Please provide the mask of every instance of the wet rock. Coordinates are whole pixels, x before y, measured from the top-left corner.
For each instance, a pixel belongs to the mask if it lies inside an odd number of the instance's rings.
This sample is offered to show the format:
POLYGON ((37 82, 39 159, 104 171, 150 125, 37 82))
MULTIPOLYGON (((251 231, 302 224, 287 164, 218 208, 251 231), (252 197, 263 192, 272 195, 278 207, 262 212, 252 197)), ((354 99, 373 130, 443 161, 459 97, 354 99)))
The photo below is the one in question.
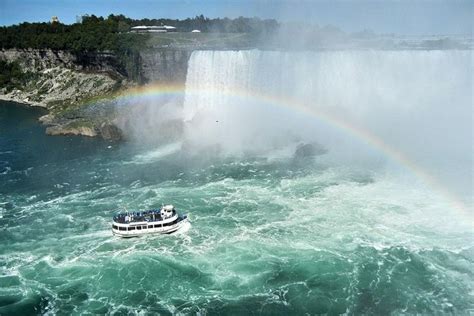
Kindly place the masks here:
POLYGON ((67 125, 58 125, 47 127, 46 132, 46 134, 51 135, 79 135, 84 136, 93 137, 97 136, 97 133, 95 129, 91 127, 83 126, 72 126, 65 124, 67 125))
POLYGON ((113 141, 118 141, 124 138, 121 130, 116 126, 112 124, 107 123, 103 123, 100 127, 100 134, 103 139, 113 141))
POLYGON ((38 120, 41 122, 41 123, 45 125, 49 125, 53 124, 54 118, 55 117, 50 114, 49 114, 41 116, 38 120))
POLYGON ((299 159, 303 158, 312 157, 320 155, 327 153, 327 149, 322 146, 322 145, 315 143, 305 143, 307 144, 302 144, 298 145, 295 151, 294 156, 295 159, 299 159))

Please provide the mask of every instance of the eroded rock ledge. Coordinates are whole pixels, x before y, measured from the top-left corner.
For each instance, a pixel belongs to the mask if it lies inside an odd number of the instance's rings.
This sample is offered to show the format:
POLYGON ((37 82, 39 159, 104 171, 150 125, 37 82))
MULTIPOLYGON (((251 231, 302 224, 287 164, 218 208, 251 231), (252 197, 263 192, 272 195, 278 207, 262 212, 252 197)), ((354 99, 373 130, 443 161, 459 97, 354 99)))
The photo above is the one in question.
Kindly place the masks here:
POLYGON ((31 76, 25 85, 19 88, 8 91, 5 87, 0 87, 0 99, 46 108, 50 113, 39 120, 48 127, 46 132, 51 135, 81 135, 93 137, 98 136, 111 140, 118 140, 123 138, 122 133, 115 123, 115 118, 112 111, 104 108, 104 104, 97 100, 108 97, 131 87, 152 82, 174 83, 185 82, 188 60, 192 50, 143 50, 134 65, 129 65, 134 72, 134 76, 129 76, 127 72, 122 68, 113 54, 105 52, 99 53, 85 53, 78 55, 63 51, 24 49, 0 50, 0 60, 19 63, 23 72, 28 72, 31 76), (90 110, 92 104, 94 109, 90 110))
POLYGON ((116 125, 108 123, 103 123, 99 126, 86 126, 87 123, 74 121, 63 124, 48 126, 46 130, 46 134, 51 135, 78 135, 92 137, 101 136, 103 139, 111 141, 118 141, 123 139, 123 135, 120 129, 116 125))
POLYGON ((79 57, 68 52, 47 50, 0 50, 0 59, 9 62, 14 62, 19 64, 23 72, 28 73, 30 77, 25 85, 19 88, 8 91, 5 87, 0 87, 0 99, 46 108, 50 113, 40 118, 41 122, 49 127, 45 131, 51 135, 66 135, 101 136, 106 139, 117 140, 121 138, 118 128, 113 127, 113 117, 106 115, 101 116, 94 113, 87 115, 84 110, 93 99, 99 96, 106 96, 135 84, 125 77, 115 63, 113 55, 104 53, 79 57))

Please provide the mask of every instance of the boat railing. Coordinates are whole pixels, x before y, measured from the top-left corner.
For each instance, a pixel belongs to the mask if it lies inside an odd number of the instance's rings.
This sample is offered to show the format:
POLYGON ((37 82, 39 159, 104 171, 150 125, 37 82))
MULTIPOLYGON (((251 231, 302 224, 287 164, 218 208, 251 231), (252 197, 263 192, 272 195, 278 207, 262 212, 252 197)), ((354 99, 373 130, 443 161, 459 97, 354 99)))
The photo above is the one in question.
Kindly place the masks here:
MULTIPOLYGON (((120 213, 113 217, 113 221, 117 223, 125 224, 137 222, 155 222, 164 220, 160 213, 160 210, 148 210, 150 211, 138 212, 120 213)), ((173 211, 173 215, 177 214, 175 213, 177 212, 173 211)))

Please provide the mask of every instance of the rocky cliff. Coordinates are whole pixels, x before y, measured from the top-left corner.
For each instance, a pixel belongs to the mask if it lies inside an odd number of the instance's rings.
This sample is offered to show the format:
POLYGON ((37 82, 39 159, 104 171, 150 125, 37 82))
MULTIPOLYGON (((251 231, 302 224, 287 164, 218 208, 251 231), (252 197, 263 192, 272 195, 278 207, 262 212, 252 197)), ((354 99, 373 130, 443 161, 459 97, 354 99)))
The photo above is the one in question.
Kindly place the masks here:
POLYGON ((90 100, 112 95, 133 86, 155 82, 185 82, 188 60, 191 54, 191 50, 146 50, 142 52, 124 66, 113 53, 92 53, 74 54, 64 51, 42 50, 30 50, 11 49, 9 50, 0 50, 0 60, 18 63, 23 71, 32 74, 26 84, 20 88, 9 91, 4 87, 0 87, 0 99, 9 100, 47 108, 50 114, 40 119, 44 124, 49 125, 46 132, 53 135, 71 134, 75 135, 98 136, 115 140, 121 138, 120 131, 114 126, 114 111, 100 109, 101 105, 106 107, 105 102, 94 102, 94 112, 89 109, 90 100))
POLYGON ((19 89, 8 91, 4 87, 0 87, 0 98, 44 107, 50 110, 79 103, 85 99, 111 92, 127 83, 126 77, 120 73, 120 69, 116 68, 117 63, 111 54, 84 55, 80 56, 63 51, 41 50, 21 50, 12 49, 8 50, 0 50, 0 59, 9 62, 17 62, 21 67, 22 71, 32 74, 27 83, 19 89))
POLYGON ((159 82, 170 82, 185 83, 189 57, 191 56, 192 51, 183 49, 179 50, 171 49, 162 49, 158 50, 147 50, 140 53, 139 71, 140 77, 142 83, 159 82))

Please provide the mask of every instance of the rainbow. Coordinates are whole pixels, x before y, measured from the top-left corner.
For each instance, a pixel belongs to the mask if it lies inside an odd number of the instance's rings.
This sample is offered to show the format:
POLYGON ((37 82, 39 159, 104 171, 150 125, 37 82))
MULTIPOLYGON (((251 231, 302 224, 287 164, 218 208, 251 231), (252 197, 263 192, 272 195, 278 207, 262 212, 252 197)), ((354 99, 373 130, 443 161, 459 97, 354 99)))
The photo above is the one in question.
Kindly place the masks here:
POLYGON ((314 107, 310 107, 300 101, 284 97, 265 94, 258 91, 237 88, 227 89, 223 91, 211 86, 205 86, 195 90, 187 88, 182 84, 153 84, 130 89, 112 97, 115 99, 132 101, 139 97, 174 97, 202 93, 217 93, 242 99, 242 101, 257 101, 270 106, 298 111, 298 112, 308 115, 355 137, 371 147, 377 150, 402 167, 411 172, 425 183, 434 191, 443 195, 450 204, 470 221, 472 221, 473 217, 471 212, 467 206, 454 195, 451 191, 446 188, 433 176, 428 173, 410 159, 407 155, 386 143, 380 138, 361 126, 357 126, 331 114, 323 111, 317 111, 314 107))

